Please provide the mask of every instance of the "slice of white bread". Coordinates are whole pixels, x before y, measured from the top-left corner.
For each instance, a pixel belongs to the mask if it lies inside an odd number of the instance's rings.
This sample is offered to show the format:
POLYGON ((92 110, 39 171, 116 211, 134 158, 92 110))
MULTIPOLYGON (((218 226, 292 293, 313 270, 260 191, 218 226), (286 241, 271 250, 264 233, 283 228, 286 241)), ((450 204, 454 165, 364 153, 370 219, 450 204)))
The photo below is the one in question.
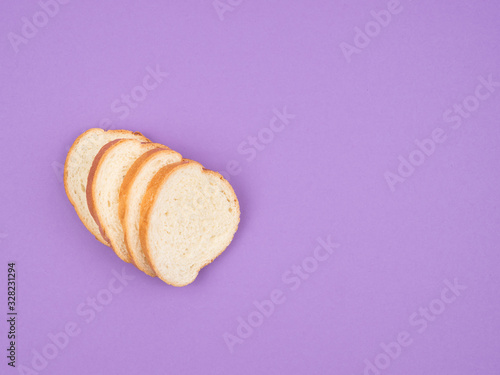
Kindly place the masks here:
POLYGON ((185 286, 194 281, 200 269, 211 262, 225 250, 232 240, 239 224, 240 212, 238 200, 230 184, 218 173, 204 169, 201 164, 191 161, 184 161, 163 167, 149 184, 141 205, 140 240, 148 261, 159 278, 173 286, 185 286))
POLYGON ((156 275, 147 260, 143 251, 139 236, 140 208, 142 200, 146 192, 149 183, 160 169, 170 164, 182 161, 182 156, 178 153, 172 150, 160 149, 154 149, 147 152, 137 159, 126 174, 120 189, 119 214, 125 237, 125 244, 131 258, 136 267, 147 274, 154 277, 156 275))
POLYGON ((118 213, 119 201, 119 193, 121 185, 128 170, 139 157, 150 150, 159 148, 164 149, 168 147, 159 144, 146 142, 146 143, 131 139, 119 139, 108 143, 103 146, 95 158, 89 172, 87 186, 87 202, 91 213, 100 229, 102 236, 108 241, 115 252, 123 261, 131 263, 131 259, 125 245, 124 235, 118 213))
POLYGON ((97 128, 92 128, 80 135, 74 142, 67 155, 64 170, 64 185, 69 200, 74 207, 79 217, 88 230, 102 243, 109 246, 109 244, 101 234, 99 230, 98 226, 90 213, 88 207, 86 194, 88 177, 94 158, 102 147, 106 144, 116 139, 137 139, 144 142, 150 141, 140 133, 123 130, 111 130, 107 131, 97 128))

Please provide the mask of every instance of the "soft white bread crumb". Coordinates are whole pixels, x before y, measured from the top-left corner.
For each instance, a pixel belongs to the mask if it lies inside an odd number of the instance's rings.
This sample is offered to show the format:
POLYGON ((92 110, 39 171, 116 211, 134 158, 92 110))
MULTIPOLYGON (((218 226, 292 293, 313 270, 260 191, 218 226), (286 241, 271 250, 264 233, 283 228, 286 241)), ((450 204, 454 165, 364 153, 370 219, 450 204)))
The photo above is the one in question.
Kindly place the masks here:
POLYGON ((143 251, 139 236, 140 210, 141 203, 147 189, 149 183, 160 169, 170 164, 182 161, 182 156, 178 153, 172 150, 160 149, 154 149, 147 152, 137 159, 127 173, 125 177, 120 190, 119 213, 125 237, 125 244, 131 258, 136 267, 152 277, 157 276, 149 264, 143 251))
POLYGON ((107 131, 97 128, 92 128, 80 135, 74 142, 67 155, 64 170, 64 184, 67 196, 81 220, 88 230, 102 243, 109 246, 109 244, 100 233, 99 228, 88 209, 86 193, 87 187, 87 181, 90 169, 94 159, 101 148, 107 143, 116 139, 136 139, 145 142, 150 141, 140 133, 123 130, 111 130, 107 131))
POLYGON ((200 269, 211 262, 224 251, 231 241, 238 227, 240 212, 238 201, 230 184, 218 173, 204 169, 201 164, 191 161, 185 161, 164 167, 158 172, 149 185, 141 205, 140 236, 142 247, 149 262, 158 277, 167 283, 176 286, 184 286, 194 281, 200 269))
POLYGON ((126 248, 125 243, 123 229, 119 217, 119 194, 121 185, 128 170, 139 157, 150 150, 158 148, 166 148, 165 146, 154 143, 144 143, 137 140, 129 139, 122 139, 110 142, 101 149, 95 159, 89 173, 87 187, 87 200, 89 209, 101 231, 102 236, 108 239, 114 251, 120 258, 126 262, 131 262, 131 259, 126 248))

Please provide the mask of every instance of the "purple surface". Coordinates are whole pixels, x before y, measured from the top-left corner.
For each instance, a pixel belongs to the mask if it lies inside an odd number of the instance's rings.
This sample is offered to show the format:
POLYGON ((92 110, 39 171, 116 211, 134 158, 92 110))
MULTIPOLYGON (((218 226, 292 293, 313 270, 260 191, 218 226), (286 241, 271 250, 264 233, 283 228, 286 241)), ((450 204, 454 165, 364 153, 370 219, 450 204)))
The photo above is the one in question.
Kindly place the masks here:
MULTIPOLYGON (((0 6, 0 94, 1 146, 0 283, 7 285, 7 260, 17 261, 17 369, 11 369, 2 355, 0 373, 89 374, 486 374, 500 374, 499 209, 500 101, 500 3, 496 1, 401 1, 400 5, 384 1, 255 1, 221 0, 218 14, 211 0, 182 2, 76 1, 50 8, 53 17, 44 19, 39 3, 29 1, 3 2, 0 6), (141 273, 94 239, 81 224, 64 191, 60 168, 70 145, 82 131, 102 125, 139 131, 216 171, 226 172, 241 202, 241 226, 231 246, 188 287, 174 288, 141 273), (142 79, 154 68, 170 73, 128 113, 117 100, 132 91, 140 101, 142 79), (264 317, 254 303, 272 298, 279 303, 264 317), (59 334, 61 348, 55 353, 50 336, 64 331, 66 326, 79 334, 73 337, 59 334), (41 27, 22 44, 22 32, 35 32, 22 23, 35 17, 41 27), (328 237, 339 246, 317 250, 317 240, 328 237), (125 286, 113 282, 115 272, 131 275, 125 286), (87 299, 97 297, 108 305, 90 308, 87 299), (310 271, 300 277, 291 275, 301 263, 310 271), (272 121, 284 108, 294 118, 272 121), (46 363, 31 363, 38 353, 51 357, 46 363), (252 147, 248 142, 259 135, 263 141, 252 147), (248 317, 257 328, 244 330, 248 317), (373 36, 357 35, 357 27, 373 36), (419 152, 418 140, 429 155, 419 152), (315 264, 312 254, 325 260, 315 264), (384 28, 372 23, 377 16, 384 28), (408 167, 410 157, 418 167, 408 167)), ((5 355, 8 325, 1 313, 0 346, 5 355)), ((7 298, 4 286, 1 310, 6 312, 7 298)))

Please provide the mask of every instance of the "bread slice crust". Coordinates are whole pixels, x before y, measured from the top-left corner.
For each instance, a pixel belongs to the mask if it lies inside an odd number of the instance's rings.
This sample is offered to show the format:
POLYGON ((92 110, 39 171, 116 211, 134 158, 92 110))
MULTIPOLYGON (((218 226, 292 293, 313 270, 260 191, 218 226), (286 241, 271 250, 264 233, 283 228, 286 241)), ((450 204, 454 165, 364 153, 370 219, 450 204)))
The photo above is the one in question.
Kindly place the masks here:
POLYGON ((96 172, 102 163, 103 158, 106 154, 109 149, 115 144, 121 141, 121 139, 117 139, 110 142, 103 146, 95 157, 88 175, 86 197, 87 195, 87 202, 89 211, 94 219, 99 229, 101 235, 109 244, 109 239, 106 235, 105 231, 100 222, 93 197, 93 193, 94 189, 93 186, 96 172))
MULTIPOLYGON (((105 164, 110 161, 107 159, 112 156, 117 147, 127 147, 132 141, 143 146, 143 153, 155 148, 168 149, 166 146, 160 144, 148 142, 141 142, 137 140, 123 139, 117 139, 103 146, 96 156, 94 160, 88 176, 87 191, 87 201, 89 210, 98 226, 102 236, 109 241, 111 247, 120 259, 128 263, 132 262, 127 252, 123 250, 123 246, 121 238, 111 236, 111 230, 107 226, 104 219, 105 211, 109 211, 98 204, 96 198, 100 188, 102 188, 97 180, 100 175, 105 164)), ((121 183, 117 186, 112 188, 120 189, 121 183)), ((118 210, 117 208, 116 215, 118 222, 118 210)), ((117 200, 119 196, 117 193, 117 200)))
MULTIPOLYGON (((165 162, 172 160, 182 160, 182 156, 174 150, 157 148, 149 151, 144 154, 136 160, 127 173, 120 188, 119 215, 123 229, 125 238, 125 244, 133 264, 142 271, 152 277, 156 277, 156 274, 148 261, 142 248, 141 242, 137 243, 137 237, 129 231, 129 226, 137 225, 136 220, 140 221, 140 217, 131 216, 138 208, 140 216, 140 207, 131 207, 132 203, 133 194, 137 194, 138 187, 135 184, 143 183, 147 184, 151 181, 140 181, 137 179, 141 176, 144 169, 150 167, 149 163, 158 163, 160 169, 165 162)), ((148 173, 155 173, 155 168, 148 173)), ((139 204, 142 202, 142 197, 140 197, 139 204)))
POLYGON ((146 258, 158 277, 168 284, 178 287, 181 287, 189 284, 195 280, 200 270, 215 260, 227 247, 231 243, 238 226, 240 219, 240 210, 238 201, 233 189, 229 183, 218 173, 204 168, 198 163, 194 161, 185 159, 181 162, 172 164, 164 167, 156 174, 149 184, 141 205, 140 224, 140 239, 146 258), (232 200, 232 206, 236 211, 237 219, 234 230, 229 238, 216 254, 199 266, 194 272, 193 277, 186 281, 182 282, 177 281, 163 275, 156 262, 153 256, 150 244, 150 234, 149 227, 151 224, 152 212, 159 197, 159 193, 164 183, 180 169, 189 164, 198 164, 204 173, 209 174, 218 179, 221 179, 226 185, 232 200))
POLYGON ((64 172, 64 187, 68 198, 85 227, 104 245, 109 246, 109 242, 103 237, 89 211, 86 199, 86 188, 87 176, 95 156, 103 145, 114 139, 122 138, 135 139, 145 142, 149 142, 149 139, 145 137, 139 132, 133 132, 126 130, 106 130, 98 128, 91 128, 86 131, 76 138, 69 150, 65 161, 64 172), (71 182, 77 174, 82 174, 81 183, 82 187, 78 186, 72 186, 71 182), (90 151, 87 146, 95 146, 90 151), (92 137, 97 138, 91 142, 92 137), (72 164, 79 163, 75 166, 72 164))

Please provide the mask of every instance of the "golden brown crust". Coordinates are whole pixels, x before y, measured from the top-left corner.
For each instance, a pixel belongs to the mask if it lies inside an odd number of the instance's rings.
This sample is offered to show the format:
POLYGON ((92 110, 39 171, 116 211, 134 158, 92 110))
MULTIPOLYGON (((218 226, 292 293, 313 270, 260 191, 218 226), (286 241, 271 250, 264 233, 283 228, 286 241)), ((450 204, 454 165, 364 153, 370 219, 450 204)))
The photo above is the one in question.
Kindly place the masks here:
MULTIPOLYGON (((138 137, 142 137, 144 141, 150 141, 139 132, 133 132, 126 130, 110 130, 106 131, 100 128, 91 128, 86 131, 76 138, 69 150, 65 161, 64 170, 64 187, 68 198, 75 210, 80 219, 87 229, 92 233, 91 229, 82 218, 82 214, 76 204, 72 196, 69 192, 70 190, 68 184, 68 163, 70 158, 75 151, 78 145, 82 139, 92 132, 100 132, 104 133, 108 132, 119 135, 132 134, 138 137)), ((110 246, 109 242, 105 242, 107 241, 103 238, 99 238, 97 234, 95 238, 105 245, 110 246)))
POLYGON ((108 150, 116 143, 124 141, 123 139, 116 139, 104 145, 97 154, 93 162, 88 175, 86 194, 89 211, 97 224, 102 237, 109 243, 109 239, 106 235, 104 229, 101 224, 97 214, 93 197, 94 188, 93 187, 95 178, 95 174, 103 158, 107 153, 108 150))
POLYGON ((139 236, 145 256, 149 264, 154 271, 156 275, 160 275, 154 264, 151 260, 151 256, 147 244, 147 228, 149 224, 151 209, 157 197, 158 190, 162 185, 166 178, 178 168, 185 164, 192 162, 184 158, 181 162, 171 164, 161 168, 153 178, 148 185, 148 187, 141 203, 139 231, 139 236))
POLYGON ((169 150, 169 148, 165 146, 164 148, 160 147, 155 149, 150 150, 139 157, 133 164, 130 168, 125 176, 120 189, 120 195, 119 213, 120 219, 124 218, 127 212, 127 207, 125 202, 128 198, 130 191, 132 181, 135 179, 143 164, 153 157, 156 153, 160 151, 169 150))
MULTIPOLYGON (((103 147, 95 158, 89 174, 89 180, 87 186, 87 202, 89 205, 89 210, 93 216, 103 236, 109 240, 105 233, 105 229, 100 222, 98 209, 95 205, 94 197, 97 195, 97 188, 95 182, 95 176, 101 167, 102 163, 106 158, 109 152, 111 152, 113 148, 123 142, 138 141, 135 139, 118 139, 108 143, 103 147), (90 196, 88 195, 90 190, 90 196)), ((132 263, 130 256, 126 256, 129 254, 122 255, 120 251, 113 246, 113 241, 110 241, 110 246, 118 257, 128 263, 132 263)), ((163 150, 169 148, 160 144, 149 142, 139 142, 146 147, 156 149, 158 148, 163 150)))
MULTIPOLYGON (((136 160, 128 171, 121 185, 119 199, 119 217, 123 228, 125 239, 125 245, 133 264, 138 268, 134 253, 130 251, 125 224, 125 218, 128 211, 128 207, 127 203, 129 198, 130 189, 132 184, 144 163, 148 162, 158 152, 171 150, 166 146, 160 147, 150 150, 142 155, 136 160)), ((141 270, 150 276, 155 277, 156 273, 147 272, 147 270, 141 270)))
POLYGON ((238 211, 238 221, 235 232, 226 245, 221 250, 218 254, 204 264, 197 270, 197 275, 202 268, 203 268, 214 261, 220 254, 222 254, 232 241, 237 230, 240 220, 240 209, 238 200, 234 190, 227 180, 219 173, 203 168, 200 163, 184 158, 182 162, 172 164, 164 167, 157 173, 148 186, 146 193, 141 204, 140 227, 139 233, 141 244, 148 262, 158 277, 168 284, 177 287, 181 287, 188 284, 177 284, 171 281, 165 280, 152 261, 149 247, 147 246, 148 240, 148 233, 147 229, 150 223, 151 209, 154 205, 158 196, 159 189, 167 178, 179 168, 188 163, 193 163, 200 164, 203 173, 211 174, 224 181, 229 188, 234 198, 233 200, 238 211))
MULTIPOLYGON (((89 228, 81 216, 79 211, 69 191, 68 180, 68 164, 70 157, 75 151, 76 147, 80 142, 88 133, 96 131, 102 131, 104 134, 104 130, 99 128, 92 128, 79 135, 69 150, 66 159, 64 169, 64 187, 68 198, 80 218, 81 221, 92 234, 91 228, 89 228)), ((106 239, 102 237, 100 238, 96 234, 95 238, 106 246, 110 246, 106 239)))

